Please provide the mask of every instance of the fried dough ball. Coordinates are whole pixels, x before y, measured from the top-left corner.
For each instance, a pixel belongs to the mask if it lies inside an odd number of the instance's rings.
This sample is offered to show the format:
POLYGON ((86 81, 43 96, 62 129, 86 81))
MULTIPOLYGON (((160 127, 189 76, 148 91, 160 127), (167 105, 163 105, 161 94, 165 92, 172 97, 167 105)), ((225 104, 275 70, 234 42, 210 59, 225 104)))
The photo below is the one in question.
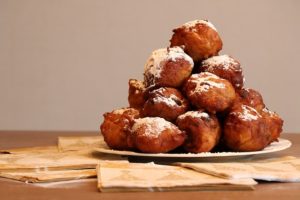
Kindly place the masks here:
POLYGON ((272 139, 271 140, 271 135, 269 131, 267 131, 268 127, 266 121, 259 112, 255 109, 249 106, 245 105, 240 105, 239 107, 235 107, 228 115, 225 121, 223 132, 224 132, 223 137, 226 146, 232 150, 239 151, 256 151, 264 149, 268 145, 272 139))
POLYGON ((185 131, 187 135, 187 138, 183 146, 186 151, 194 153, 207 152, 211 151, 214 147, 218 144, 221 132, 220 126, 218 120, 215 115, 211 114, 201 111, 191 111, 179 116, 176 121, 179 128, 180 129, 185 131))
POLYGON ((163 87, 149 92, 148 99, 144 105, 142 112, 143 116, 154 117, 160 117, 165 119, 169 121, 173 121, 174 120, 180 115, 184 113, 188 110, 189 106, 188 102, 183 96, 180 91, 174 88, 171 88, 163 87))
POLYGON ((274 112, 267 109, 268 108, 263 108, 265 109, 262 109, 261 114, 264 119, 265 120, 267 125, 267 129, 271 135, 271 138, 270 143, 276 141, 278 141, 278 137, 279 138, 282 131, 283 123, 283 121, 278 114, 274 112))
POLYGON ((237 96, 234 103, 234 106, 240 106, 240 104, 246 105, 256 109, 257 111, 261 111, 265 106, 262 96, 259 92, 253 89, 247 88, 243 88, 239 90, 237 90, 237 96))
POLYGON ((130 107, 138 109, 141 109, 143 106, 146 100, 145 97, 145 87, 143 82, 135 79, 130 79, 128 85, 129 83, 129 91, 128 100, 130 107))
POLYGON ((185 139, 185 133, 178 129, 178 127, 162 118, 156 117, 147 117, 145 118, 136 119, 134 124, 132 128, 132 133, 131 137, 134 144, 136 148, 142 152, 149 153, 165 153, 170 151, 182 145, 185 139))
POLYGON ((214 74, 220 77, 221 78, 228 80, 235 88, 242 88, 244 84, 244 78, 243 74, 242 69, 239 62, 233 58, 227 55, 222 55, 218 56, 214 56, 205 60, 202 62, 201 71, 205 72, 209 72, 214 74))
POLYGON ((104 120, 100 127, 102 135, 103 135, 105 141, 110 148, 118 150, 129 150, 133 148, 131 144, 130 137, 127 136, 129 136, 131 127, 133 123, 133 120, 139 118, 140 116, 139 111, 133 108, 124 108, 120 109, 117 109, 111 112, 106 113, 102 116, 104 116, 104 120))
POLYGON ((186 82, 184 86, 183 90, 188 98, 192 104, 198 108, 206 110, 212 113, 223 111, 231 106, 235 98, 235 91, 233 87, 230 82, 215 75, 211 73, 207 72, 203 72, 199 74, 193 74, 186 82))
POLYGON ((206 20, 194 20, 196 21, 191 21, 184 24, 180 27, 173 30, 173 35, 170 41, 170 47, 177 46, 184 46, 185 52, 193 58, 194 62, 198 62, 215 55, 218 55, 218 53, 222 48, 222 41, 216 29, 213 24, 206 20))
POLYGON ((180 47, 174 47, 170 48, 166 48, 160 49, 153 51, 151 55, 148 59, 145 65, 144 74, 144 78, 145 86, 148 87, 155 85, 155 86, 168 87, 180 87, 185 80, 189 77, 192 71, 194 64, 192 58, 187 55, 180 47))

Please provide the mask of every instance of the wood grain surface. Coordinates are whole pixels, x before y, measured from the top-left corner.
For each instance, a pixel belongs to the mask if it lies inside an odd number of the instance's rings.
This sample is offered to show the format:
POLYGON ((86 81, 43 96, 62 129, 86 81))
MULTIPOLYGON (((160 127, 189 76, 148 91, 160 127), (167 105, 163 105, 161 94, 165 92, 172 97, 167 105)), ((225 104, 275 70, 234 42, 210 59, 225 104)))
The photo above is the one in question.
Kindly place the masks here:
MULTIPOLYGON (((100 193, 97 188, 97 179, 91 179, 88 181, 75 182, 66 184, 52 185, 47 185, 43 187, 39 187, 31 184, 25 184, 21 182, 4 179, 0 179, 0 197, 7 200, 18 199, 37 199, 41 200, 45 199, 49 200, 72 199, 87 199, 91 200, 96 199, 106 200, 117 199, 137 199, 150 200, 187 199, 191 200, 194 199, 244 199, 262 199, 266 200, 271 199, 300 199, 300 183, 274 183, 260 182, 260 184, 256 186, 254 191, 223 191, 175 192, 156 192, 112 193, 100 193)), ((40 131, 0 131, 0 149, 7 149, 11 148, 50 145, 57 145, 57 136, 86 136, 97 135, 97 132, 80 132, 40 131)), ((268 158, 282 156, 295 156, 300 157, 300 134, 283 134, 282 137, 292 141, 292 147, 284 151, 266 155, 268 158)))

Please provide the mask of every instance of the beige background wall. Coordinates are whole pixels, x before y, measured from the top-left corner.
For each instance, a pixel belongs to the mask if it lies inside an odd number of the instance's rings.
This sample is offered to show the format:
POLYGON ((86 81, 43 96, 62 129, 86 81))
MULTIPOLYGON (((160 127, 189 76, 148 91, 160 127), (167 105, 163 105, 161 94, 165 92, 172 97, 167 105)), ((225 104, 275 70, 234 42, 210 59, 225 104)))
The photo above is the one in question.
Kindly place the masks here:
POLYGON ((129 78, 142 79, 143 65, 152 50, 167 46, 173 28, 189 20, 207 18, 215 24, 223 39, 224 45, 223 52, 232 55, 241 61, 245 73, 247 86, 260 90, 268 106, 282 115, 285 120, 285 132, 300 132, 299 118, 300 108, 299 76, 300 72, 299 60, 300 56, 300 1, 294 0, 219 1, 207 0, 203 1, 197 0, 156 1, 76 0, 0 0, 0 129, 27 130, 97 130, 102 117, 103 112, 127 105, 127 82, 129 78))

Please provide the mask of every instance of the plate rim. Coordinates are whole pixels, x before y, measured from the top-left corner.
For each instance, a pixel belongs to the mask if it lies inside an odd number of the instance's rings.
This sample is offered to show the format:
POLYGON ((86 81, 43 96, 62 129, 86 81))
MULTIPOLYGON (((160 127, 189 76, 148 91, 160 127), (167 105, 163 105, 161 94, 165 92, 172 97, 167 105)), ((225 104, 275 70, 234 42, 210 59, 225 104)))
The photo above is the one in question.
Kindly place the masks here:
POLYGON ((266 154, 281 151, 291 147, 292 144, 290 140, 281 138, 279 138, 278 141, 273 142, 266 147, 263 150, 259 151, 239 152, 214 152, 192 153, 176 153, 172 154, 168 153, 142 153, 131 151, 114 150, 112 149, 97 147, 99 148, 94 148, 94 150, 100 153, 104 153, 114 155, 128 156, 143 157, 147 157, 168 158, 207 158, 220 157, 247 156, 261 154, 266 154))

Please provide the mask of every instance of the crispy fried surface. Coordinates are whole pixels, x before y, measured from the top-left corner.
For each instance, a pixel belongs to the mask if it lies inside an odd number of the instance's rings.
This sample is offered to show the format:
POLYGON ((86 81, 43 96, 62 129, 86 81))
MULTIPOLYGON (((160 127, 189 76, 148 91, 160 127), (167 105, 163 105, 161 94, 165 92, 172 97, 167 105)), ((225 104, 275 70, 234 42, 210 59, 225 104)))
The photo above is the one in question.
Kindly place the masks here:
POLYGON ((265 121, 267 126, 267 132, 268 130, 271 136, 271 140, 269 142, 277 141, 281 134, 283 129, 283 121, 277 113, 271 111, 266 108, 264 108, 261 112, 261 114, 265 121))
POLYGON ((172 87, 176 88, 181 86, 188 77, 190 76, 192 69, 191 65, 185 60, 183 59, 179 59, 174 62, 175 61, 170 61, 166 62, 162 72, 160 78, 158 78, 157 85, 161 86, 172 87))
POLYGON ((237 90, 237 94, 238 94, 235 100, 234 105, 238 105, 240 104, 247 105, 254 108, 258 111, 262 111, 261 110, 266 107, 265 106, 262 96, 259 92, 253 89, 247 88, 243 88, 239 90, 237 90))
POLYGON ((149 58, 146 64, 144 74, 144 78, 145 86, 148 87, 155 85, 155 86, 166 87, 172 87, 176 88, 181 86, 185 80, 189 77, 192 71, 194 63, 192 59, 186 54, 183 51, 180 47, 172 47, 174 48, 161 49, 155 50, 149 58))
POLYGON ((175 46, 179 46, 183 45, 185 48, 185 52, 193 58, 194 62, 197 62, 218 54, 218 53, 222 48, 222 41, 217 31, 211 27, 205 24, 201 23, 196 23, 192 26, 188 27, 184 25, 178 28, 173 30, 173 35, 170 41, 170 45, 171 47, 175 46))
POLYGON ((184 92, 192 104, 198 108, 207 110, 212 113, 223 111, 231 106, 236 96, 235 91, 233 87, 229 81, 220 78, 208 72, 197 74, 193 74, 186 82, 183 89, 184 92))
POLYGON ((184 113, 188 110, 189 106, 188 102, 183 96, 180 91, 174 88, 171 88, 163 87, 154 90, 149 93, 148 98, 148 99, 144 105, 142 112, 143 116, 154 117, 161 117, 169 121, 173 121, 174 120, 180 115, 184 113))
POLYGON ((128 83, 129 85, 128 101, 131 108, 141 109, 143 106, 145 102, 145 87, 143 82, 135 79, 130 79, 128 83))
POLYGON ((207 59, 203 61, 201 66, 200 69, 202 72, 209 72, 214 74, 220 77, 221 78, 228 80, 235 88, 242 88, 244 84, 244 78, 243 74, 242 69, 239 62, 237 60, 230 56, 226 55, 223 55, 219 56, 215 56, 207 59))
POLYGON ((262 96, 258 91, 244 87, 244 75, 239 61, 228 55, 218 55, 223 46, 222 41, 214 25, 206 20, 193 20, 173 30, 170 47, 157 49, 153 51, 147 60, 144 67, 144 80, 140 81, 133 79, 129 80, 128 100, 130 108, 116 110, 104 114, 104 120, 100 127, 105 140, 110 148, 120 150, 133 150, 149 153, 166 153, 176 149, 175 151, 195 153, 213 151, 260 151, 272 142, 277 141, 282 131, 283 121, 278 114, 268 110, 265 105, 262 96))
POLYGON ((165 153, 170 151, 182 145, 185 139, 185 133, 178 129, 178 127, 162 118, 154 117, 155 118, 146 117, 148 118, 143 118, 136 120, 136 121, 132 128, 132 135, 131 135, 133 143, 138 150, 142 152, 149 153, 165 153))
POLYGON ((226 144, 231 150, 240 151, 256 151, 261 150, 269 144, 271 140, 271 135, 268 129, 268 125, 260 113, 255 109, 245 105, 241 105, 235 107, 228 115, 225 121, 223 132, 224 132, 223 138, 226 144))
POLYGON ((105 141, 110 148, 120 150, 128 150, 132 149, 131 141, 127 141, 131 139, 127 136, 130 134, 130 130, 134 119, 139 118, 139 111, 133 108, 125 108, 121 109, 118 109, 104 114, 104 120, 100 127, 102 135, 103 135, 105 141))
POLYGON ((184 144, 184 149, 188 152, 197 153, 204 152, 208 152, 212 150, 216 146, 219 141, 220 136, 221 132, 220 126, 218 120, 215 115, 211 114, 201 111, 190 111, 185 114, 179 116, 176 122, 180 129, 185 131, 187 135, 187 139, 184 144))

